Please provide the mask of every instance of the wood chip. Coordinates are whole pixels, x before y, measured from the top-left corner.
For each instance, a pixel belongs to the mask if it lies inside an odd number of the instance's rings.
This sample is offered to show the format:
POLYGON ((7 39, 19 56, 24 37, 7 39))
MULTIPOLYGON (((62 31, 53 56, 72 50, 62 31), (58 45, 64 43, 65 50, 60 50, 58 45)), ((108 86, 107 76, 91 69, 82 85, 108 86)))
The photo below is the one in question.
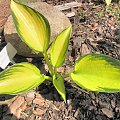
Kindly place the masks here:
POLYGON ((75 12, 69 12, 71 13, 67 13, 66 16, 69 18, 75 16, 75 12))
POLYGON ((111 104, 112 108, 115 108, 116 106, 115 100, 111 100, 111 104))
POLYGON ((65 68, 64 67, 61 67, 57 68, 57 71, 61 73, 64 73, 65 72, 65 68))
POLYGON ((39 116, 45 113, 46 111, 46 109, 42 110, 38 108, 35 109, 37 110, 33 110, 33 112, 34 114, 39 116))
POLYGON ((16 114, 17 110, 17 109, 21 108, 20 107, 25 101, 24 97, 19 96, 9 107, 10 110, 7 112, 14 114, 16 114))
POLYGON ((39 106, 43 106, 45 103, 45 99, 43 99, 35 98, 33 101, 33 103, 39 105, 39 106))
POLYGON ((113 116, 114 116, 112 111, 106 108, 102 108, 102 110, 103 114, 104 114, 109 118, 113 118, 113 116))
POLYGON ((75 113, 74 116, 76 118, 80 112, 80 109, 78 108, 75 113))
MULTIPOLYGON (((60 10, 61 11, 63 11, 75 8, 80 7, 82 7, 82 3, 75 2, 71 2, 69 3, 68 3, 60 5, 54 6, 56 8, 60 10)), ((66 13, 66 16, 69 18, 75 16, 75 12, 68 12, 70 13, 66 13)))
POLYGON ((28 95, 25 97, 32 99, 36 98, 35 97, 35 91, 32 91, 26 94, 28 95))
POLYGON ((82 6, 82 3, 75 2, 72 2, 68 3, 60 5, 54 6, 56 8, 60 10, 66 10, 71 8, 80 7, 82 6))

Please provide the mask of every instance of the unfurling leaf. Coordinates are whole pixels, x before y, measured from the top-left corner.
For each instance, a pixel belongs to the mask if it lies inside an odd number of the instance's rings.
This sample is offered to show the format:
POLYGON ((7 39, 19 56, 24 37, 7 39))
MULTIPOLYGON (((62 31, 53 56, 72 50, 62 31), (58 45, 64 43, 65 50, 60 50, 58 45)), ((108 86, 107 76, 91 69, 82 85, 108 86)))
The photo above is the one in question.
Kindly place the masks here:
POLYGON ((111 93, 120 91, 120 61, 117 60, 113 58, 106 55, 100 54, 90 54, 92 55, 87 55, 76 62, 74 69, 74 72, 70 74, 71 77, 75 83, 84 88, 92 91, 105 92, 111 93))
POLYGON ((64 101, 65 103, 66 101, 66 94, 65 90, 64 81, 63 77, 61 75, 57 75, 57 78, 54 74, 53 79, 53 84, 56 89, 58 92, 62 97, 64 101))
POLYGON ((61 32, 57 37, 56 39, 52 44, 50 52, 51 61, 53 66, 57 68, 58 67, 59 67, 64 63, 68 47, 70 37, 72 29, 72 26, 69 27, 61 32))
POLYGON ((42 83, 45 79, 43 75, 41 75, 39 69, 33 65, 29 63, 28 63, 25 62, 21 63, 14 65, 8 69, 4 71, 0 74, 0 94, 12 94, 10 95, 18 94, 29 91, 30 90, 36 87, 42 83))
POLYGON ((16 27, 16 29, 18 33, 21 38, 29 47, 37 52, 43 52, 47 50, 49 44, 50 38, 50 27, 49 23, 45 17, 41 14, 33 9, 25 5, 20 4, 16 2, 13 0, 11 0, 11 7, 13 19, 16 27))
POLYGON ((109 6, 109 4, 110 4, 112 0, 105 0, 107 5, 109 6))

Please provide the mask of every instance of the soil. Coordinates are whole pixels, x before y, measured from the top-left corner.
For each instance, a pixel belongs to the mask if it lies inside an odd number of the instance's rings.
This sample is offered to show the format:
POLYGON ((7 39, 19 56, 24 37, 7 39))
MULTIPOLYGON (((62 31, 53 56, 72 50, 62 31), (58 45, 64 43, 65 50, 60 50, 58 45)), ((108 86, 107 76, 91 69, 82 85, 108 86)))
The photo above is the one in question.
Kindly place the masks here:
MULTIPOLYGON (((1 95, 0 98, 0 120, 120 120, 120 93, 116 93, 112 94, 91 92, 83 89, 79 87, 75 84, 68 77, 65 82, 67 97, 67 103, 64 103, 50 81, 47 81, 39 86, 38 88, 28 93, 21 95, 17 96, 1 95)), ((82 6, 70 10, 76 12, 75 16, 71 17, 70 20, 73 25, 73 33, 71 37, 66 60, 65 64, 58 70, 63 73, 67 72, 72 71, 75 61, 80 57, 86 54, 99 52, 104 54, 109 55, 119 60, 120 60, 120 3, 114 2, 114 0, 108 9, 104 2, 100 0, 99 1, 95 0, 94 1, 90 0, 78 0, 78 2, 82 3, 82 6)), ((39 68, 42 69, 40 66, 45 64, 42 58, 27 58, 22 56, 16 55, 14 59, 18 62, 26 61, 31 62, 39 68)), ((43 0, 52 5, 57 5, 67 3, 75 0, 43 0)), ((0 47, 1 49, 3 46, 4 40, 2 40, 0 47)), ((63 11, 66 12, 68 11, 63 11)), ((3 36, 4 38, 4 33, 3 36)))

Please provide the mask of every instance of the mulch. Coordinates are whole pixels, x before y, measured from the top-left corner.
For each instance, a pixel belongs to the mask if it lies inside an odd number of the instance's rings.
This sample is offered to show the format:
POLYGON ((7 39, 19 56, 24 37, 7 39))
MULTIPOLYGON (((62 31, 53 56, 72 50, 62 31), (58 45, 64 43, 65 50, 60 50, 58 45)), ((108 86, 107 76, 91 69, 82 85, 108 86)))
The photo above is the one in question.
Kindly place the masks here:
MULTIPOLYGON (((111 93, 98 93, 85 90, 79 87, 68 78, 65 81, 66 90, 67 98, 67 103, 65 104, 61 99, 61 98, 50 81, 47 81, 39 86, 37 89, 35 89, 28 93, 21 95, 17 96, 1 95, 0 98, 0 120, 120 120, 120 93, 109 94, 111 93)), ((65 64, 59 68, 59 72, 65 73, 66 72, 72 71, 75 61, 80 57, 87 54, 92 53, 96 53, 96 52, 105 54, 113 57, 120 60, 120 13, 119 4, 115 2, 112 3, 109 8, 106 8, 105 3, 101 1, 89 0, 82 1, 82 0, 77 1, 82 3, 82 7, 78 7, 71 10, 75 12, 75 17, 69 18, 73 26, 73 32, 72 36, 70 40, 67 56, 65 64)), ((22 56, 16 55, 14 60, 17 62, 26 61, 31 62, 40 68, 41 63, 43 66, 44 62, 41 58, 27 58, 22 56)), ((75 1, 73 0, 43 0, 52 5, 56 5, 63 4, 68 2, 75 1)), ((4 44, 4 39, 3 42, 4 44)))

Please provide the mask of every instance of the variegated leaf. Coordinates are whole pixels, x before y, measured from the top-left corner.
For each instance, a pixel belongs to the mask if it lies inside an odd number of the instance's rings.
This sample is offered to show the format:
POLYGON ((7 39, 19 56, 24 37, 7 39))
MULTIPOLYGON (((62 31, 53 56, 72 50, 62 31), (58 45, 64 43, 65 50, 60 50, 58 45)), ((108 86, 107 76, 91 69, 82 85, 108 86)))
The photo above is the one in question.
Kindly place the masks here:
POLYGON ((84 88, 92 91, 105 92, 111 92, 111 93, 120 91, 120 61, 109 56, 101 54, 89 54, 91 55, 87 55, 77 61, 74 68, 74 72, 70 74, 70 75, 74 82, 78 84, 80 86, 84 88))
POLYGON ((65 103, 66 101, 66 93, 64 84, 64 80, 62 76, 60 75, 55 76, 54 74, 53 79, 53 84, 56 89, 58 92, 62 97, 64 101, 65 103))
POLYGON ((50 26, 48 20, 41 14, 35 10, 25 5, 23 5, 14 1, 15 0, 11 0, 11 9, 13 18, 16 28, 17 31, 22 40, 31 48, 37 52, 43 52, 47 50, 49 44, 50 38, 50 26))
POLYGON ((18 94, 29 91, 30 90, 36 87, 42 83, 45 79, 43 75, 40 72, 38 68, 31 64, 26 62, 22 62, 24 63, 21 63, 14 65, 1 73, 0 74, 0 94, 18 94))
POLYGON ((53 66, 57 68, 58 67, 59 67, 64 63, 68 47, 70 37, 72 29, 72 26, 69 26, 68 28, 64 30, 58 35, 56 39, 52 44, 50 52, 51 61, 53 66))

